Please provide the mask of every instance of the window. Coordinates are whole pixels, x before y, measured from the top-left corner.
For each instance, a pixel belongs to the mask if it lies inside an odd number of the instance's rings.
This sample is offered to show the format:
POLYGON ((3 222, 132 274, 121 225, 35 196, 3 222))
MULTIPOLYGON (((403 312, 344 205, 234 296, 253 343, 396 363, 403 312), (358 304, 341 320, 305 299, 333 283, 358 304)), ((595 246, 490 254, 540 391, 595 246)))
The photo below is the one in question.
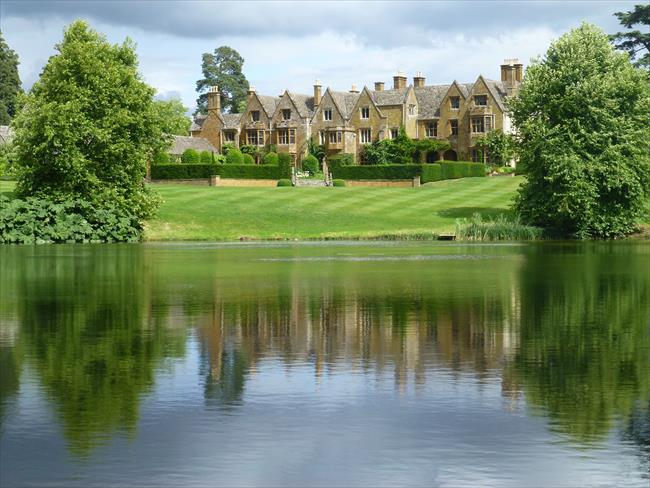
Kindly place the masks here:
POLYGON ((234 131, 224 131, 224 140, 227 142, 234 142, 235 140, 235 135, 234 131))
POLYGON ((360 142, 363 144, 371 143, 371 129, 360 129, 359 134, 360 132, 360 142))
POLYGON ((323 130, 319 131, 319 145, 323 145, 325 141, 324 132, 325 131, 321 131, 323 130))
POLYGON ((291 119, 291 110, 289 109, 283 109, 282 112, 282 119, 286 121, 291 119))
POLYGON ((255 129, 251 129, 247 131, 247 144, 252 145, 263 145, 263 141, 264 137, 263 135, 263 131, 259 131, 255 129))
POLYGON ((456 96, 452 96, 451 98, 450 96, 451 109, 459 109, 460 107, 460 97, 456 96))
POLYGON ((475 162, 483 162, 483 155, 481 150, 476 148, 472 148, 471 153, 472 161, 475 162))
POLYGON ((492 116, 489 116, 485 117, 485 131, 488 132, 492 130, 493 125, 492 120, 492 116))
POLYGON ((259 110, 255 110, 250 112, 252 122, 258 122, 260 119, 260 114, 259 110))
POLYGON ((295 144, 295 138, 296 130, 294 129, 289 129, 289 144, 295 144))
POLYGON ((417 109, 416 105, 412 104, 408 106, 408 112, 409 116, 415 116, 417 113, 417 109))
POLYGON ((326 121, 331 121, 332 119, 332 109, 330 108, 328 108, 323 110, 323 120, 326 121))
POLYGON ((473 117, 471 120, 471 124, 472 132, 475 133, 481 133, 485 132, 485 128, 484 117, 473 117))
POLYGON ((426 137, 429 138, 436 138, 437 136, 437 122, 433 121, 435 122, 429 122, 426 127, 426 137))
POLYGON ((341 143, 342 138, 342 134, 341 131, 332 131, 334 132, 329 132, 329 143, 332 144, 336 144, 341 143))
POLYGON ((458 135, 458 120, 450 120, 450 124, 451 134, 452 136, 457 135, 458 135))
POLYGON ((395 139, 397 138, 399 133, 399 129, 397 128, 391 128, 390 131, 390 137, 391 139, 395 139))
POLYGON ((370 112, 369 107, 361 107, 360 111, 361 113, 361 119, 369 119, 369 114, 370 112))
POLYGON ((487 106, 487 95, 478 95, 474 96, 474 102, 476 106, 487 106))
POLYGON ((281 145, 295 144, 295 129, 279 129, 278 132, 278 144, 281 145))

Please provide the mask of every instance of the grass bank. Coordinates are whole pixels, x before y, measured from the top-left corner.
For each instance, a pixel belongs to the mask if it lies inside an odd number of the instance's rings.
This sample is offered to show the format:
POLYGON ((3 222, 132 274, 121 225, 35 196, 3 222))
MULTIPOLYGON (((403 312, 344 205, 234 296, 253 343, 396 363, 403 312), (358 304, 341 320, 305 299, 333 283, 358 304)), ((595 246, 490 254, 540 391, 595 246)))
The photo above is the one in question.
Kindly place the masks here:
POLYGON ((305 187, 293 188, 255 188, 203 187, 160 184, 155 186, 164 200, 156 218, 148 222, 145 239, 153 241, 197 240, 216 241, 228 241, 244 239, 419 239, 432 238, 434 234, 454 232, 456 219, 469 218, 475 213, 492 218, 505 214, 522 179, 522 177, 509 178, 469 178, 431 183, 418 188, 376 188, 366 187, 332 188, 305 187))

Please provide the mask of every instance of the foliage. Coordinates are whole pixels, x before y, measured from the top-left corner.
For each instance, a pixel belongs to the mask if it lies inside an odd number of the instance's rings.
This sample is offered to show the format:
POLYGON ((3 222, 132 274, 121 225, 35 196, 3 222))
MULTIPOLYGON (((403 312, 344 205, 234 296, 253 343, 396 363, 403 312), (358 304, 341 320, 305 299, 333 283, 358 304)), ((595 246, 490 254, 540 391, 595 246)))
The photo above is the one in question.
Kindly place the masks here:
POLYGON ((510 162, 514 157, 514 152, 515 146, 514 141, 511 135, 507 134, 500 130, 496 129, 489 132, 485 135, 480 137, 475 141, 475 145, 482 150, 485 158, 483 162, 489 163, 496 166, 504 166, 510 162))
POLYGON ((93 202, 78 198, 52 200, 34 197, 10 200, 0 195, 0 244, 17 243, 24 244, 74 242, 137 242, 140 237, 142 226, 138 217, 126 206, 109 200, 93 202))
POLYGON ((362 164, 373 165, 425 163, 427 154, 450 148, 448 141, 443 141, 427 139, 423 140, 416 140, 409 138, 402 126, 397 137, 393 139, 386 139, 365 145, 361 154, 361 158, 362 164))
POLYGON ((333 179, 332 182, 332 186, 335 187, 345 187, 346 185, 346 184, 345 180, 341 179, 333 179))
POLYGON ((8 125, 17 112, 17 99, 20 93, 22 93, 21 83, 18 71, 18 56, 6 43, 0 31, 0 125, 8 125))
POLYGON ((158 119, 158 123, 163 133, 167 134, 184 136, 188 135, 191 121, 187 115, 187 108, 183 106, 182 101, 176 98, 166 100, 154 100, 153 107, 155 115, 158 119))
POLYGON ((213 153, 209 151, 205 150, 200 153, 200 163, 203 164, 212 164, 214 161, 213 153))
POLYGON ((311 176, 318 172, 319 168, 319 162, 317 158, 310 154, 302 160, 302 166, 303 170, 307 171, 311 176))
POLYGON ((153 159, 153 163, 154 165, 165 164, 169 164, 170 162, 170 157, 168 153, 166 151, 162 150, 157 150, 155 154, 153 159))
POLYGON ((451 148, 450 142, 443 140, 431 139, 415 140, 415 153, 414 158, 415 162, 423 163, 427 163, 427 156, 430 154, 434 154, 440 151, 444 151, 451 148))
POLYGON ((151 167, 151 177, 155 180, 180 179, 207 179, 214 175, 219 175, 223 178, 248 179, 279 179, 283 177, 279 166, 275 165, 223 164, 165 164, 151 167))
POLYGON ((616 48, 627 51, 630 55, 630 59, 636 60, 635 64, 639 67, 645 68, 650 70, 650 4, 637 4, 632 11, 620 12, 613 14, 618 18, 621 25, 629 29, 638 24, 642 26, 646 26, 643 32, 636 30, 624 32, 619 32, 610 36, 610 40, 615 43, 616 48))
POLYGON ((292 166, 291 156, 287 153, 278 153, 278 159, 279 173, 281 178, 291 178, 292 174, 291 168, 292 166))
POLYGON ((280 187, 291 187, 292 185, 292 183, 290 179, 280 179, 279 181, 278 179, 277 186, 280 187))
POLYGON ((244 164, 243 155, 241 151, 235 148, 230 148, 226 154, 226 164, 230 164, 239 165, 244 164))
POLYGON ((432 182, 439 181, 443 179, 442 174, 442 169, 441 164, 437 163, 432 164, 428 164, 423 166, 421 170, 421 183, 427 183, 432 182))
POLYGON ((235 145, 232 143, 224 143, 222 147, 222 151, 224 155, 227 155, 229 151, 233 149, 237 149, 235 145))
POLYGON ((189 148, 182 153, 181 158, 181 162, 184 164, 197 164, 202 163, 199 153, 195 149, 189 148))
POLYGON ((68 198, 97 201, 104 199, 116 198, 127 203, 139 218, 147 218, 155 208, 155 201, 143 184, 147 160, 151 158, 155 149, 164 146, 164 137, 155 112, 153 100, 154 90, 143 82, 137 71, 137 58, 134 45, 128 38, 122 45, 110 45, 102 35, 94 31, 84 21, 75 21, 65 32, 63 42, 56 46, 57 54, 50 57, 38 81, 34 84, 14 122, 18 177, 17 194, 24 197, 38 194, 44 198, 56 201, 59 194, 68 198))
POLYGON ((278 154, 274 152, 268 152, 268 153, 264 155, 263 162, 264 165, 277 165, 279 161, 278 154))
POLYGON ((13 176, 15 172, 15 148, 13 143, 6 143, 4 144, 0 144, 0 177, 13 176))
POLYGON ((480 163, 453 161, 440 161, 442 179, 454 179, 468 177, 485 177, 485 165, 480 163))
POLYGON ((534 61, 528 68, 519 95, 509 104, 514 123, 518 130, 518 154, 527 178, 515 202, 515 208, 525 223, 551 229, 555 232, 579 238, 615 238, 633 231, 637 220, 643 215, 645 199, 650 192, 650 126, 647 121, 650 110, 650 86, 645 72, 632 66, 626 54, 615 51, 604 33, 594 26, 583 24, 551 45, 543 59, 534 61))
POLYGON ((347 153, 340 153, 335 155, 328 157, 327 162, 331 172, 331 169, 337 166, 341 166, 352 165, 354 164, 354 155, 347 153))
POLYGON ((308 153, 313 156, 317 159, 321 166, 326 154, 325 147, 326 146, 317 144, 310 139, 308 142, 308 153))
POLYGON ((260 153, 260 147, 255 145, 245 144, 240 147, 240 151, 244 154, 248 154, 254 157, 260 153))
POLYGON ((402 180, 411 179, 421 174, 422 166, 413 164, 396 164, 394 165, 388 165, 336 166, 331 169, 333 178, 349 180, 402 180))
POLYGON ((469 221, 464 219, 457 221, 456 226, 456 238, 459 240, 482 241, 500 241, 507 240, 514 241, 537 240, 541 238, 542 234, 542 228, 522 224, 517 216, 514 220, 510 220, 502 214, 493 219, 483 220, 481 214, 475 213, 469 221))
POLYGON ((215 49, 213 53, 203 53, 202 58, 202 68, 203 78, 196 82, 196 89, 200 94, 197 100, 197 109, 195 113, 207 114, 207 90, 213 86, 218 86, 221 96, 221 108, 226 113, 233 113, 244 112, 249 84, 242 70, 244 59, 237 51, 228 46, 222 46, 215 49))
POLYGON ((242 157, 243 164, 250 165, 256 164, 253 156, 249 154, 245 153, 242 157))

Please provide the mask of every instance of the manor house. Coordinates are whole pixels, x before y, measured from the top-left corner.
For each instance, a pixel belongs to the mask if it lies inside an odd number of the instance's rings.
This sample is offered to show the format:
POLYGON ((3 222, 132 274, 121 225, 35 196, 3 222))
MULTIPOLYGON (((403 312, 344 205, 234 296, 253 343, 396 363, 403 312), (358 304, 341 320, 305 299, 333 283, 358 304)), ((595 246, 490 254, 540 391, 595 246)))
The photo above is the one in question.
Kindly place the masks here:
POLYGON ((266 146, 271 144, 276 146, 278 152, 289 152, 297 163, 307 152, 309 140, 324 146, 327 156, 342 152, 355 155, 357 161, 363 145, 397 136, 400 128, 404 127, 408 136, 415 139, 434 139, 447 140, 452 147, 443 154, 431 154, 429 160, 478 160, 480 152, 475 149, 475 139, 494 129, 512 132, 511 122, 505 112, 504 99, 517 94, 523 75, 523 65, 517 59, 504 61, 501 67, 501 79, 497 81, 485 78, 481 75, 472 83, 453 82, 447 85, 427 85, 424 75, 417 73, 409 84, 404 73, 397 73, 393 78, 392 88, 386 90, 384 82, 375 82, 373 91, 367 87, 360 90, 353 85, 348 92, 335 91, 328 88, 323 92, 321 82, 315 81, 312 96, 285 91, 279 96, 262 95, 250 86, 246 110, 242 113, 222 113, 219 87, 211 87, 208 96, 208 114, 196 116, 190 130, 191 136, 205 138, 220 151, 225 144, 266 146))

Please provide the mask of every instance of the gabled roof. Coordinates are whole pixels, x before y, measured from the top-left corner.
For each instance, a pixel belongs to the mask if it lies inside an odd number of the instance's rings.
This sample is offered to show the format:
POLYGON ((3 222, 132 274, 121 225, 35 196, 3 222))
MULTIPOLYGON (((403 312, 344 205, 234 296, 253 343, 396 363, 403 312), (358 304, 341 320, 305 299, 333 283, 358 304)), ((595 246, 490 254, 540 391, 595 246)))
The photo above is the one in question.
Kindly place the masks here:
POLYGON ((182 155, 185 150, 189 149, 193 149, 200 152, 205 151, 218 153, 217 149, 206 139, 201 137, 194 137, 173 135, 172 147, 168 151, 169 154, 178 155, 182 155))
POLYGON ((450 85, 430 85, 414 89, 419 108, 418 113, 418 119, 432 119, 440 116, 440 106, 442 101, 449 89, 450 85))
POLYGON ((191 125, 189 129, 191 131, 200 131, 204 122, 207 118, 207 115, 203 114, 198 114, 193 117, 193 120, 191 125))
POLYGON ((272 117, 277 105, 280 101, 280 97, 262 95, 255 93, 255 95, 258 99, 264 110, 269 118, 272 117))
POLYGON ((306 118, 313 116, 314 112, 314 100, 313 96, 300 94, 296 94, 286 91, 286 93, 293 103, 301 117, 306 118))
POLYGON ((408 93, 410 88, 407 87, 402 89, 393 89, 378 91, 370 91, 373 100, 377 106, 400 105, 404 103, 407 99, 408 93))
POLYGON ((374 107, 382 118, 386 118, 386 117, 381 111, 379 107, 375 102, 373 98, 372 93, 367 87, 366 85, 356 98, 356 102, 355 103, 350 110, 350 115, 354 109, 358 104, 362 93, 366 93, 367 95, 374 107))
POLYGON ((242 114, 240 113, 230 113, 226 114, 221 114, 223 121, 224 125, 223 129, 235 129, 239 128, 241 120, 242 114))
POLYGON ((13 139, 13 130, 8 126, 4 125, 0 125, 0 144, 5 144, 10 143, 13 139))
POLYGON ((334 91, 327 89, 330 94, 334 102, 342 116, 346 120, 350 118, 353 109, 360 95, 359 93, 343 92, 338 92, 334 91))
POLYGON ((505 111, 504 99, 508 96, 504 86, 502 82, 483 78, 481 74, 478 78, 482 78, 496 102, 499 107, 502 111, 505 111))

